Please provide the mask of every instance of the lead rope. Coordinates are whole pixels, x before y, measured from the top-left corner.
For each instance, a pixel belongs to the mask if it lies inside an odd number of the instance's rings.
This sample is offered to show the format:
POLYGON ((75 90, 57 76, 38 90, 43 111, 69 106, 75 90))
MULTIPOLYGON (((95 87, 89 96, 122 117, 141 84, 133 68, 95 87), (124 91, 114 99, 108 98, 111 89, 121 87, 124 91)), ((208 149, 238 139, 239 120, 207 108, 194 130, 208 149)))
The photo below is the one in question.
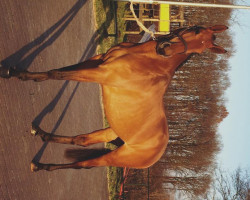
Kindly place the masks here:
POLYGON ((134 11, 133 4, 133 0, 130 0, 130 9, 133 15, 133 16, 135 19, 139 27, 140 27, 146 32, 150 34, 153 40, 156 40, 156 38, 153 31, 151 31, 144 26, 142 22, 140 22, 136 15, 134 11))

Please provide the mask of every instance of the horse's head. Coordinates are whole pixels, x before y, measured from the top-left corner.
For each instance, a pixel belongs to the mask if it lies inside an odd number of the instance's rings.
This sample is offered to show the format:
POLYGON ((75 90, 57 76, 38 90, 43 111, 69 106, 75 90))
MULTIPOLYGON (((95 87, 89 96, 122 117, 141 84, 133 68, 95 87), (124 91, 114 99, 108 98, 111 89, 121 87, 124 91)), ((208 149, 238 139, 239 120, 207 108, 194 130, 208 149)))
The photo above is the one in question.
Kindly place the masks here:
POLYGON ((207 28, 196 26, 188 28, 184 28, 178 29, 166 36, 159 37, 157 41, 157 43, 156 50, 158 54, 165 56, 172 56, 178 54, 182 54, 201 53, 206 49, 208 49, 215 53, 226 53, 226 50, 221 47, 214 44, 214 42, 216 38, 214 34, 219 33, 224 31, 228 28, 227 27, 223 25, 218 25, 207 28))

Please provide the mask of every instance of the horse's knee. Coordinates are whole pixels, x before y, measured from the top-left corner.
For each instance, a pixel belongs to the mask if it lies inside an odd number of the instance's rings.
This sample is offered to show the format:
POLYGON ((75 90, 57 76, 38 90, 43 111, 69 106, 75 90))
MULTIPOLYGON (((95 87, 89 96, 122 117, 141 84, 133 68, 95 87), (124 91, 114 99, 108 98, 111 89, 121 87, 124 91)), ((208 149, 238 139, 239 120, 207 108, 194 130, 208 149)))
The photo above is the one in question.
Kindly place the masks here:
POLYGON ((47 72, 49 80, 50 79, 56 79, 54 78, 58 76, 58 73, 55 71, 57 70, 51 70, 47 72))
POLYGON ((48 79, 61 80, 66 80, 70 78, 68 77, 72 74, 58 70, 51 70, 47 72, 48 78, 48 79))

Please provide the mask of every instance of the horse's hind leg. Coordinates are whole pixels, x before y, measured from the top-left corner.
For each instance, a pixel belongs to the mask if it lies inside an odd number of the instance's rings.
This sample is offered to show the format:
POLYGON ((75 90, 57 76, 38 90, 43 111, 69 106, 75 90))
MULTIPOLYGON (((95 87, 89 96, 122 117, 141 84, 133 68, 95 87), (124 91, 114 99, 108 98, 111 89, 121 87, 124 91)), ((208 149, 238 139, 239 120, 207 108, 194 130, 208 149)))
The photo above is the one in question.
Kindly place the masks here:
POLYGON ((83 168, 88 169, 93 167, 104 166, 128 167, 137 168, 145 168, 150 166, 153 164, 152 159, 152 155, 150 155, 150 152, 145 154, 146 153, 140 150, 141 151, 139 151, 125 144, 120 147, 106 154, 96 158, 91 159, 78 162, 71 163, 65 164, 53 164, 35 163, 31 163, 31 171, 35 171, 44 170, 51 171, 59 169, 64 169, 71 168, 78 169, 83 168))
POLYGON ((32 126, 32 130, 31 131, 32 135, 39 135, 43 141, 48 142, 60 143, 65 144, 71 144, 83 146, 88 146, 93 144, 105 142, 109 142, 116 139, 118 137, 111 128, 104 129, 93 132, 88 134, 84 134, 70 137, 71 136, 64 136, 54 135, 46 132, 37 126, 33 124, 32 126))

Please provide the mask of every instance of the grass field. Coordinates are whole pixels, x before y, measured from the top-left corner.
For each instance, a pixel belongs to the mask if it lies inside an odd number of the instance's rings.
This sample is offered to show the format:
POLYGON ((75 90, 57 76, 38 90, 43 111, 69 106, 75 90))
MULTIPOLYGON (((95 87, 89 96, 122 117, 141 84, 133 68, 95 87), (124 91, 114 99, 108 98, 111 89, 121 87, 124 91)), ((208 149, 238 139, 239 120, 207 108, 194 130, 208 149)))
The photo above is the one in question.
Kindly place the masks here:
MULTIPOLYGON (((123 14, 125 10, 125 3, 120 2, 115 4, 112 0, 94 0, 94 4, 96 20, 96 27, 98 34, 98 47, 97 54, 105 53, 108 49, 117 44, 123 41, 124 36, 123 34, 125 27, 124 21, 122 20, 123 14)), ((107 169, 109 196, 109 200, 118 200, 117 195, 119 194, 121 182, 122 182, 123 168, 109 167, 107 169)), ((106 148, 114 149, 116 147, 111 144, 106 144, 106 148)), ((104 116, 104 128, 109 126, 107 121, 104 116)))
POLYGON ((104 53, 111 47, 123 41, 125 25, 125 22, 122 20, 124 11, 125 11, 125 7, 126 3, 122 2, 117 3, 111 0, 94 0, 95 4, 96 21, 98 36, 98 41, 99 45, 98 49, 98 53, 104 53))

